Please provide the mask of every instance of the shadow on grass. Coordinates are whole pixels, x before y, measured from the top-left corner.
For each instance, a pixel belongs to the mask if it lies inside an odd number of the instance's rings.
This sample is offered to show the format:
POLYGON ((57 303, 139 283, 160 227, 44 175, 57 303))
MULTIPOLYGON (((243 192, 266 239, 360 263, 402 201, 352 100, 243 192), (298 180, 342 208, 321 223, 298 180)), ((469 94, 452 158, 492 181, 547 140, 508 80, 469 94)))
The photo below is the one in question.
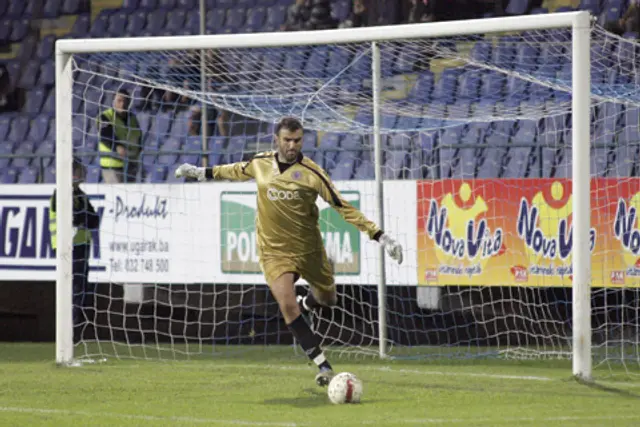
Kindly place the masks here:
MULTIPOLYGON (((331 404, 326 394, 326 390, 310 389, 311 388, 303 390, 301 395, 296 397, 288 397, 265 399, 263 404, 270 405, 286 405, 298 408, 304 408, 323 407, 331 404)), ((361 404, 362 405, 374 404, 384 402, 388 402, 394 399, 371 399, 365 398, 361 404)))
POLYGON ((605 385, 594 381, 587 381, 583 379, 575 377, 574 378, 576 382, 587 387, 595 390, 613 394, 617 395, 617 396, 635 399, 640 399, 640 394, 626 389, 618 388, 609 385, 605 385))

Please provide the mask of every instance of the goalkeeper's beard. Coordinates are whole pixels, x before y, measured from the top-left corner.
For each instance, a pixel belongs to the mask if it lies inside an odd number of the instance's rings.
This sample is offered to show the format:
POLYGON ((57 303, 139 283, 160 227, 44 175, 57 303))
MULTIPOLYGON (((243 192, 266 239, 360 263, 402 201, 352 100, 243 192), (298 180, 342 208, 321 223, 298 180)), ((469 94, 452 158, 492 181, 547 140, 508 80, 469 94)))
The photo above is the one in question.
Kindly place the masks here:
POLYGON ((297 158, 299 154, 299 150, 279 150, 278 155, 279 158, 281 162, 286 163, 294 163, 297 158))

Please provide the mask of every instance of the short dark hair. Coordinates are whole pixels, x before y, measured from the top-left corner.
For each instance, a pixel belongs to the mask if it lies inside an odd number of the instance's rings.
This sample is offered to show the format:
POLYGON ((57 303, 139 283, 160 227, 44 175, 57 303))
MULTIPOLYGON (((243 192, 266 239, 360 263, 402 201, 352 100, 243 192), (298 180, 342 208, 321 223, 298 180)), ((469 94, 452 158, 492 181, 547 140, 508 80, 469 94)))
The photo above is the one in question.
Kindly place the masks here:
POLYGON ((284 128, 291 132, 294 132, 298 130, 303 129, 302 123, 296 118, 292 117, 283 117, 277 124, 275 128, 275 135, 279 135, 280 130, 284 128))
POLYGON ((116 91, 116 95, 122 95, 127 98, 130 98, 130 93, 128 89, 124 88, 120 88, 116 91))

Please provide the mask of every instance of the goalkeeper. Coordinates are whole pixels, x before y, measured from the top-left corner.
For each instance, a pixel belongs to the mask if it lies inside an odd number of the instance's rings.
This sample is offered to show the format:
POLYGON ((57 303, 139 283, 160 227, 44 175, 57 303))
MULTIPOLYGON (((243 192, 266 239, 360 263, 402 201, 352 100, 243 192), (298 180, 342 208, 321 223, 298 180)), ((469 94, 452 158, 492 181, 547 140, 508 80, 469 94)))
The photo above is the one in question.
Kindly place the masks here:
POLYGON ((255 178, 258 189, 258 209, 256 225, 260 265, 272 293, 278 303, 286 324, 305 352, 320 370, 316 378, 316 383, 321 386, 327 385, 333 376, 332 368, 320 347, 320 338, 313 333, 303 315, 322 306, 332 306, 338 303, 332 265, 326 255, 318 223, 319 215, 316 200, 319 195, 341 214, 344 219, 384 246, 388 254, 398 263, 402 263, 402 249, 399 244, 380 230, 377 225, 367 219, 361 212, 345 201, 335 188, 324 170, 301 153, 303 131, 301 123, 296 118, 284 118, 276 125, 275 134, 277 150, 256 155, 250 161, 205 168, 183 163, 176 171, 176 177, 195 178, 202 182, 207 179, 244 181, 255 178), (311 291, 304 297, 296 298, 294 284, 301 276, 311 285, 311 291))

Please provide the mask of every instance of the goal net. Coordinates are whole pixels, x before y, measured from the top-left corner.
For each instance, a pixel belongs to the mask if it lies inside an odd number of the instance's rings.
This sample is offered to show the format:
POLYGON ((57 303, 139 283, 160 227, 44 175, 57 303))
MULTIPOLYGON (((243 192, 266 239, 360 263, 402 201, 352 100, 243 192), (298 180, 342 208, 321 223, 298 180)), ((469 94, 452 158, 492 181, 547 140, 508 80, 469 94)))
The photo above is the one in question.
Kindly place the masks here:
MULTIPOLYGON (((572 155, 572 35, 571 28, 498 32, 471 35, 323 44, 203 49, 118 51, 117 38, 108 52, 78 53, 71 57, 74 152, 88 165, 88 182, 83 185, 102 215, 101 228, 93 242, 90 280, 96 287, 76 328, 74 357, 186 358, 294 344, 259 270, 255 239, 255 183, 190 183, 175 179, 172 173, 181 162, 214 165, 243 160, 273 147, 273 124, 284 115, 299 117, 305 125, 304 154, 326 169, 346 198, 374 220, 377 211, 374 146, 376 130, 381 136, 384 228, 406 248, 402 267, 385 260, 381 271, 378 248, 320 201, 321 229, 329 255, 335 260, 339 297, 338 307, 321 310, 312 321, 328 350, 351 356, 378 354, 381 340, 389 355, 399 357, 437 357, 570 358, 572 353, 573 206, 572 155), (137 169, 125 185, 100 182, 99 152, 100 130, 95 121, 121 89, 127 89, 142 136, 137 169), (386 295, 380 298, 378 283, 383 270, 386 295), (379 77, 371 69, 379 48, 379 77), (201 109, 205 108, 208 126, 200 127, 201 109)), ((591 235, 591 281, 594 363, 619 363, 638 368, 638 253, 640 242, 636 219, 640 186, 637 180, 639 128, 637 72, 638 45, 595 26, 591 27, 591 149, 591 235)))

